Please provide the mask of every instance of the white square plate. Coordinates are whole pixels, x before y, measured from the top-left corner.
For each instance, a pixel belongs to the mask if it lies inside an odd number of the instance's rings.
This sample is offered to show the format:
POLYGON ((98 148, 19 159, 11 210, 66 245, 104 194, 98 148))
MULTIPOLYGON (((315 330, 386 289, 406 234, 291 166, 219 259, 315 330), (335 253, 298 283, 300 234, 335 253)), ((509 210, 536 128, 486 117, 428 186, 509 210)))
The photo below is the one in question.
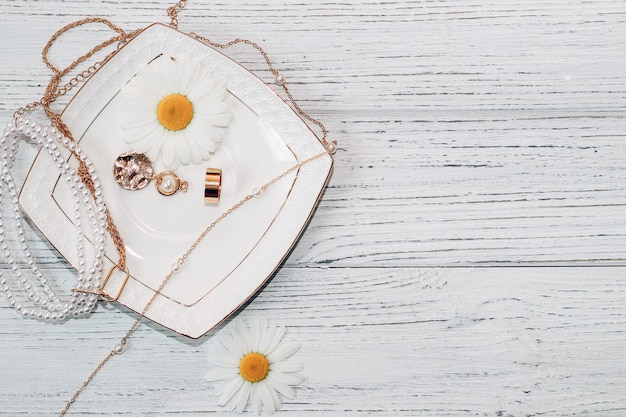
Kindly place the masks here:
MULTIPOLYGON (((256 187, 270 180, 298 162, 325 151, 324 146, 292 109, 269 87, 245 68, 221 53, 182 33, 161 24, 153 24, 127 43, 79 90, 61 116, 93 163, 102 182, 106 203, 126 245, 127 263, 131 276, 118 301, 137 312, 142 310, 174 263, 212 221, 256 187), (123 140, 119 120, 119 91, 136 73, 138 69, 161 54, 174 55, 188 53, 201 60, 212 70, 214 76, 224 82, 229 92, 228 104, 234 116, 220 149, 205 164, 181 166, 177 171, 178 176, 190 183, 188 192, 166 197, 159 194, 152 185, 135 192, 122 189, 113 179, 112 171, 115 158, 130 148, 123 140), (204 204, 204 174, 207 167, 221 168, 223 173, 221 200, 218 204, 204 204)), ((329 154, 300 167, 270 187, 261 198, 251 200, 221 221, 205 238, 161 293, 146 315, 150 319, 181 334, 196 338, 202 336, 233 312, 255 293, 280 265, 303 231, 331 174, 333 162, 329 154)), ((77 259, 71 221, 72 200, 68 188, 59 183, 58 170, 41 153, 33 163, 20 194, 20 205, 32 221, 68 261, 76 267, 77 259)), ((107 293, 116 294, 126 274, 116 271, 107 285, 107 293)), ((117 263, 117 254, 110 240, 107 245, 107 271, 117 263)))

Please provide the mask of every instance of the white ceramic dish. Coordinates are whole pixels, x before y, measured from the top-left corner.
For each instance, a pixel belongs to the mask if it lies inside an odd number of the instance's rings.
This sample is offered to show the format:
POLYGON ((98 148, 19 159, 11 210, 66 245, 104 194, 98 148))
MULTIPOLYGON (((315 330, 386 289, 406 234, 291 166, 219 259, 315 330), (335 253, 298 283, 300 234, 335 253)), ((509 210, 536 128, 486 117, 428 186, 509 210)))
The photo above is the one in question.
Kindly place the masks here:
MULTIPOLYGON (((64 111, 63 118, 84 150, 92 160, 103 184, 105 200, 125 243, 131 277, 118 301, 137 312, 142 310, 173 264, 188 248, 207 225, 244 196, 298 162, 324 151, 324 147, 308 127, 274 91, 245 68, 219 52, 167 26, 154 23, 116 53, 78 92, 64 111), (119 126, 119 89, 134 76, 138 68, 163 53, 173 55, 180 52, 189 53, 204 61, 229 90, 228 104, 234 115, 221 149, 202 165, 181 166, 176 173, 189 182, 189 192, 166 197, 159 194, 152 184, 139 191, 126 191, 115 183, 112 174, 113 160, 128 149, 119 126), (223 169, 223 185, 220 203, 204 204, 204 172, 208 166, 223 169)), ((228 216, 205 238, 186 262, 181 272, 170 281, 146 315, 150 319, 181 334, 196 338, 208 332, 252 296, 274 272, 299 238, 315 207, 332 171, 332 158, 328 155, 304 165, 269 188, 261 198, 252 200, 228 216)), ((68 188, 58 183, 59 174, 48 159, 40 155, 34 161, 20 194, 20 204, 32 221, 68 261, 75 266, 76 258, 70 213, 72 206, 68 188)), ((108 294, 116 294, 126 274, 115 272, 106 287, 108 294)), ((110 241, 107 246, 107 269, 117 264, 117 252, 110 241)))

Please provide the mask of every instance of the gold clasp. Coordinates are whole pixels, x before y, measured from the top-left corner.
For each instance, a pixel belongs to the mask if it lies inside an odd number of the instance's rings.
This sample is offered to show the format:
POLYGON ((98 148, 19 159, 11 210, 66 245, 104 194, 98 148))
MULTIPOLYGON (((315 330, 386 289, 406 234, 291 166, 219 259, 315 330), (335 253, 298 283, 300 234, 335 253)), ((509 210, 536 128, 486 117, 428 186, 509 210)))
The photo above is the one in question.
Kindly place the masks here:
POLYGON ((109 272, 106 277, 100 289, 101 295, 105 301, 109 302, 113 302, 118 300, 122 293, 130 277, 130 273, 127 267, 123 269, 118 265, 114 265, 109 272), (117 269, 122 272, 127 273, 122 284, 115 297, 112 297, 104 290, 115 269, 117 269))
POLYGON ((72 289, 73 292, 77 292, 90 294, 97 295, 101 296, 104 301, 109 302, 113 302, 118 301, 124 289, 127 284, 130 277, 130 273, 128 268, 122 268, 116 264, 111 268, 102 284, 97 292, 93 291, 78 289, 72 289), (113 297, 104 290, 113 273, 116 268, 122 272, 126 273, 126 275, 119 290, 118 290, 116 295, 113 297))

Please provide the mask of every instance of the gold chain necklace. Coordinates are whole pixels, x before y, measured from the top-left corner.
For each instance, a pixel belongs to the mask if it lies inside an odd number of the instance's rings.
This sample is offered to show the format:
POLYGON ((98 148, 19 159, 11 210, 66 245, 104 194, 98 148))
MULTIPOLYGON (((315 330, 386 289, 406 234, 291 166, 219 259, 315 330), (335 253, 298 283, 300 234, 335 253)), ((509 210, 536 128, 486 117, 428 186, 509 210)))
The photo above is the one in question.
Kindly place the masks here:
MULTIPOLYGON (((57 98, 66 94, 74 87, 87 80, 114 55, 115 51, 80 73, 66 84, 61 86, 61 79, 83 62, 104 48, 117 42, 124 43, 133 38, 140 30, 126 32, 105 19, 92 17, 80 20, 63 27, 52 36, 42 52, 44 62, 54 73, 41 100, 23 107, 16 112, 16 120, 32 110, 39 107, 44 109, 48 117, 60 133, 73 142, 75 142, 69 127, 61 120, 61 116, 49 107, 57 98), (96 46, 62 70, 57 69, 48 58, 48 52, 53 43, 64 33, 71 29, 89 23, 103 23, 119 34, 96 46)), ((253 47, 262 55, 275 79, 275 83, 283 89, 293 107, 300 116, 320 128, 323 136, 319 139, 326 150, 295 164, 242 198, 225 211, 209 224, 183 254, 178 258, 157 289, 122 338, 95 368, 73 395, 58 416, 63 417, 97 375, 113 357, 124 353, 127 342, 135 332, 148 311, 174 275, 179 272, 183 265, 209 233, 222 221, 239 208, 253 199, 260 198, 267 189, 290 173, 313 161, 326 155, 333 155, 337 148, 337 141, 327 142, 328 131, 322 123, 309 115, 300 108, 286 84, 284 78, 274 67, 267 53, 257 43, 244 39, 238 38, 223 44, 217 43, 194 33, 189 33, 191 37, 212 47, 223 49, 242 43, 253 47)), ((128 274, 124 242, 108 210, 106 210, 107 230, 114 242, 119 258, 115 267, 128 274)), ((180 0, 178 3, 168 8, 167 13, 171 20, 170 27, 178 28, 178 13, 186 6, 187 0, 180 0)), ((90 187, 91 175, 86 167, 81 165, 79 169, 79 176, 93 195, 95 190, 90 187)), ((103 295, 101 287, 99 295, 103 295)))

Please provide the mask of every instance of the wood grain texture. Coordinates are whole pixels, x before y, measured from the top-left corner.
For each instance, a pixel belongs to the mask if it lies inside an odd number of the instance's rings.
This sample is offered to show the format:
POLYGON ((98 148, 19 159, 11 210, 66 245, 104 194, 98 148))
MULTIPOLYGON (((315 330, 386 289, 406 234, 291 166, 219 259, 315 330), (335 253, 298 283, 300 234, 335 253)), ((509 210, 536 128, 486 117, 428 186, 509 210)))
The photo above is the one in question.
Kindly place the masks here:
MULTIPOLYGON (((303 345, 296 359, 305 363, 304 381, 279 416, 626 416, 626 210, 626 5, 621 1, 391 1, 341 2, 253 1, 209 2, 192 0, 181 15, 181 30, 198 32, 222 43, 239 36, 257 41, 267 50, 303 107, 324 122, 340 145, 333 177, 309 228, 276 276, 238 315, 245 318, 264 313, 303 345)), ((134 315, 116 306, 101 305, 91 318, 54 325, 22 320, 0 297, 0 416, 53 416, 133 320, 134 315)), ((230 415, 219 408, 205 377, 207 349, 216 341, 210 336, 193 341, 146 322, 133 339, 128 353, 109 364, 69 415, 112 416, 173 416, 230 415)), ((15 109, 40 97, 49 76, 38 54, 50 35, 65 24, 93 13, 110 19, 126 29, 140 28, 154 21, 167 22, 162 1, 0 0, 0 117, 7 122, 15 109)), ((66 39, 52 51, 55 62, 69 62, 109 34, 97 25, 66 39)), ((68 286, 74 276, 49 246, 33 233, 34 255, 54 278, 68 286)), ((271 77, 256 51, 237 47, 227 53, 270 81, 271 77)), ((21 173, 29 168, 32 150, 16 161, 21 173)))

